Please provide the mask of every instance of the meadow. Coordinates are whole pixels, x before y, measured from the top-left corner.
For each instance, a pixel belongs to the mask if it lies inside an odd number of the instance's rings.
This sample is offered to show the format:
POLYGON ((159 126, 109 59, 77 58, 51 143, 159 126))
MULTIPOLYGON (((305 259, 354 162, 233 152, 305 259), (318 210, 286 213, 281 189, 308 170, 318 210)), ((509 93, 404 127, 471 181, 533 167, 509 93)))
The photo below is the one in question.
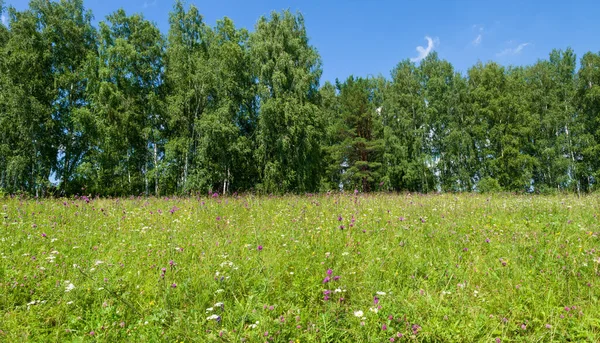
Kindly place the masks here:
POLYGON ((66 199, 23 199, 6 197, 0 200, 0 342, 481 342, 596 342, 600 340, 600 249, 598 217, 600 198, 592 195, 579 198, 573 195, 546 196, 465 194, 461 195, 361 194, 350 193, 294 196, 212 196, 208 197, 92 199, 81 197, 66 199))

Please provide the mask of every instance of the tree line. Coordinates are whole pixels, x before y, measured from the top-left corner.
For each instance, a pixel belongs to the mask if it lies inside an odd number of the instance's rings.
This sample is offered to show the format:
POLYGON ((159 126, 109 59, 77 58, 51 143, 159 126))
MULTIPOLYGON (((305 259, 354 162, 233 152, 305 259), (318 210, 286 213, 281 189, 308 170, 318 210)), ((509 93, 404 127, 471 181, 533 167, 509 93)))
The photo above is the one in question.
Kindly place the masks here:
POLYGON ((32 0, 25 11, 5 8, 0 0, 0 7, 7 16, 9 25, 0 24, 0 191, 38 194, 158 195, 215 192, 229 193, 250 191, 270 193, 340 190, 429 192, 440 191, 592 192, 597 189, 600 169, 600 54, 588 52, 581 58, 579 67, 573 50, 553 50, 548 58, 529 66, 505 67, 493 62, 476 64, 464 74, 456 71, 451 64, 432 53, 419 63, 403 60, 391 71, 391 77, 353 77, 320 86, 322 63, 317 50, 310 44, 301 13, 274 12, 259 19, 252 33, 236 26, 227 17, 208 27, 197 8, 176 1, 169 15, 170 27, 167 36, 140 14, 127 15, 122 9, 110 14, 95 28, 92 13, 84 8, 83 0, 32 0))

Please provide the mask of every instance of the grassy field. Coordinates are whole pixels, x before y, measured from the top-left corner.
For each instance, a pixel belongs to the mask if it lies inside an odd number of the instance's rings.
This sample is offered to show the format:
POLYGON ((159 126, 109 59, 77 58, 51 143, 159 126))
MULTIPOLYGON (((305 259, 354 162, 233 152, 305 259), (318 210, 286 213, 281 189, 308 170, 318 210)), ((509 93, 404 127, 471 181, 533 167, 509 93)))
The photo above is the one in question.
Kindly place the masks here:
POLYGON ((596 342, 600 340, 600 249, 598 217, 600 198, 567 196, 541 197, 506 195, 371 195, 337 194, 320 196, 91 199, 22 200, 6 198, 0 200, 0 342, 121 342, 406 342, 596 342))

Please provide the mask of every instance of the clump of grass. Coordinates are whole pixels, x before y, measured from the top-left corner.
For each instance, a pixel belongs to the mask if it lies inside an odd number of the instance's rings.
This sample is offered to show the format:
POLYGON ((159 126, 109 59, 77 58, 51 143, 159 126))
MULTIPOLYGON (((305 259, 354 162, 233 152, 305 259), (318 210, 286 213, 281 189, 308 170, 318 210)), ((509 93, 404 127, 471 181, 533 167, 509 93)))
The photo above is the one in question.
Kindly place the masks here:
POLYGON ((0 341, 65 341, 304 342, 503 341, 597 341, 600 337, 598 295, 600 256, 598 219, 599 198, 564 196, 539 197, 502 195, 358 195, 339 194, 315 196, 36 200, 0 199, 0 341))

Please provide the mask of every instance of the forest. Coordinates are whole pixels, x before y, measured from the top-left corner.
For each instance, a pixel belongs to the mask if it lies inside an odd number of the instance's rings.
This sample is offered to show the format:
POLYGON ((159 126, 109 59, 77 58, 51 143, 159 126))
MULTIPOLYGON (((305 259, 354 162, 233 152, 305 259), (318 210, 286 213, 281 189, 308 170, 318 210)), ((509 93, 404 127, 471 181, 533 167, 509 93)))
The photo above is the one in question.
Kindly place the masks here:
POLYGON ((170 27, 166 35, 141 15, 117 10, 94 27, 92 13, 84 7, 83 0, 32 0, 24 12, 2 5, 1 10, 8 18, 8 25, 0 24, 0 194, 26 193, 36 196, 86 194, 105 196, 254 192, 268 194, 338 191, 479 192, 501 191, 525 193, 594 192, 600 185, 600 53, 586 52, 579 60, 571 48, 552 50, 547 58, 532 65, 505 67, 494 62, 478 63, 464 72, 456 70, 434 52, 418 63, 402 59, 387 77, 358 77, 321 83, 322 63, 317 49, 310 43, 302 14, 284 10, 259 18, 252 31, 237 27, 226 17, 210 27, 197 8, 176 0, 169 15, 170 27))

